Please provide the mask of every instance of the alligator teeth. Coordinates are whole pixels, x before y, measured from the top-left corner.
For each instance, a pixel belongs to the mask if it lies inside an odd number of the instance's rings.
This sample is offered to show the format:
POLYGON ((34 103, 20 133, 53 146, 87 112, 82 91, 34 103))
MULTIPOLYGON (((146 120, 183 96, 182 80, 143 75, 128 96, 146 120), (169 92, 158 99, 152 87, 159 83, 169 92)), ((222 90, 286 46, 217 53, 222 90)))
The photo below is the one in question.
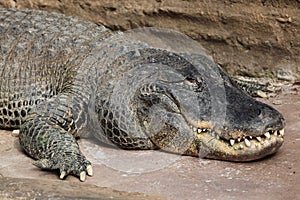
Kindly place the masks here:
POLYGON ((267 139, 271 139, 269 138, 271 137, 269 132, 267 132, 264 134, 267 139))
POLYGON ((191 128, 193 132, 200 133, 198 134, 205 132, 214 132, 209 129, 203 128, 203 129, 195 127, 191 125, 190 124, 190 128, 191 128))
POLYGON ((239 143, 241 140, 240 136, 237 140, 239 143))
POLYGON ((255 138, 260 142, 262 141, 261 137, 259 136, 255 138))
POLYGON ((232 147, 235 143, 235 140, 234 139, 230 139, 230 143, 232 147))
POLYGON ((251 146, 251 142, 246 138, 245 137, 244 142, 247 147, 250 147, 251 146))
POLYGON ((248 137, 251 139, 254 137, 250 136, 248 137))
POLYGON ((274 136, 277 136, 279 133, 279 131, 274 131, 274 136))
POLYGON ((284 136, 284 129, 282 129, 278 131, 281 136, 284 136))

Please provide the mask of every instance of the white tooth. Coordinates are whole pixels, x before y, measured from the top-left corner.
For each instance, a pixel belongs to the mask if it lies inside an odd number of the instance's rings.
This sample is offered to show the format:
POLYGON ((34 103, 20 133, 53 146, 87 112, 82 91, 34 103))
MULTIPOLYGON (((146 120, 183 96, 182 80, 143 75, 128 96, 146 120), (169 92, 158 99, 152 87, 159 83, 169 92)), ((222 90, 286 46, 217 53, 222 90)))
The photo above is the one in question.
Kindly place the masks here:
POLYGON ((242 145, 240 145, 240 149, 243 149, 245 147, 242 145))
POLYGON ((241 140, 240 136, 237 140, 239 143, 241 140))
POLYGON ((260 142, 262 140, 261 137, 258 136, 258 137, 255 138, 260 142))
POLYGON ((219 139, 221 138, 217 135, 216 134, 216 139, 220 140, 219 139))
POLYGON ((230 139, 230 143, 232 147, 233 146, 235 142, 235 140, 234 139, 230 139))
POLYGON ((201 130, 204 132, 205 132, 208 130, 206 129, 201 130))
POLYGON ((248 137, 251 139, 254 137, 250 136, 248 137))
POLYGON ((284 136, 284 129, 280 129, 282 130, 279 130, 279 134, 282 136, 284 136))
POLYGON ((193 127, 193 132, 197 132, 197 128, 193 127))
POLYGON ((251 142, 246 138, 244 140, 246 146, 249 147, 251 146, 251 142))
POLYGON ((269 132, 267 132, 263 135, 265 135, 267 139, 271 139, 269 138, 271 137, 269 132))
POLYGON ((200 133, 203 131, 200 129, 198 129, 197 132, 200 133))
POLYGON ((277 136, 279 132, 280 131, 274 131, 274 136, 277 136))

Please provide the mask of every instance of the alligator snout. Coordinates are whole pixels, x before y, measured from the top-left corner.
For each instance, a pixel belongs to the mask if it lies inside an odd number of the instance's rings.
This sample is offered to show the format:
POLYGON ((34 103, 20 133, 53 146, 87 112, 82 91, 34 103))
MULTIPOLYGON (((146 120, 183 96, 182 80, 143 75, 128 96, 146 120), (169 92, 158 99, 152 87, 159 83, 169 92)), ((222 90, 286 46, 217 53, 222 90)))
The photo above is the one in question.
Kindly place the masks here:
POLYGON ((233 88, 227 87, 226 90, 227 97, 227 101, 226 118, 223 130, 220 134, 223 138, 228 139, 235 139, 239 137, 249 136, 256 137, 262 135, 267 132, 271 130, 280 130, 284 128, 285 124, 285 120, 281 113, 280 113, 275 109, 268 105, 264 103, 260 102, 245 94, 237 88, 233 88))

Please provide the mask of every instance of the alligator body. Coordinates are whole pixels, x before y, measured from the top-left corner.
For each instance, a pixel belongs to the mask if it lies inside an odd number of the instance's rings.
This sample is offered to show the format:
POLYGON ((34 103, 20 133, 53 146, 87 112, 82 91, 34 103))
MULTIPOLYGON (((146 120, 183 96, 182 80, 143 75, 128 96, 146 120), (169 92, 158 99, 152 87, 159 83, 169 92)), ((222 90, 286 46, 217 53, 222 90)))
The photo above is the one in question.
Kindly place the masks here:
POLYGON ((88 22, 58 14, 36 11, 5 10, 0 7, 0 129, 20 129, 19 140, 25 152, 35 159, 34 165, 44 169, 59 169, 61 179, 71 173, 84 180, 87 173, 92 176, 91 164, 80 151, 76 139, 84 133, 88 132, 101 141, 126 149, 159 149, 180 154, 232 161, 246 161, 258 159, 275 152, 282 145, 285 121, 281 114, 269 106, 257 101, 241 90, 240 85, 224 73, 217 64, 200 50, 189 48, 196 44, 190 41, 181 43, 178 39, 183 35, 174 34, 171 40, 167 41, 169 32, 150 30, 150 35, 156 35, 157 44, 153 44, 150 36, 143 37, 141 31, 135 34, 113 33, 105 28, 88 22), (184 51, 179 49, 184 46, 184 51))

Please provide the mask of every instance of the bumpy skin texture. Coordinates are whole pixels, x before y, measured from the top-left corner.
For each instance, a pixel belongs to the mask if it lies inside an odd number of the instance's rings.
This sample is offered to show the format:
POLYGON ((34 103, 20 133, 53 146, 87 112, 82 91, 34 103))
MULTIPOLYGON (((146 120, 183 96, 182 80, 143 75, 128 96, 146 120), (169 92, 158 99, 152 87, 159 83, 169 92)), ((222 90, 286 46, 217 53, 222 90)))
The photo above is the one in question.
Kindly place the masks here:
MULTIPOLYGON (((244 161, 257 159, 276 152, 283 142, 283 128, 285 124, 282 115, 272 108, 253 99, 240 89, 242 83, 234 81, 229 77, 206 55, 192 51, 167 50, 145 42, 139 34, 135 35, 139 40, 132 39, 130 34, 112 33, 102 26, 57 14, 35 11, 4 10, 0 8, 0 128, 9 129, 20 129, 20 144, 29 155, 37 160, 33 163, 40 168, 60 170, 60 178, 64 178, 66 174, 75 174, 85 181, 85 173, 92 175, 91 164, 81 152, 75 138, 81 136, 83 132, 88 132, 101 141, 127 149, 153 149, 160 148, 167 151, 188 155, 235 161, 244 161)), ((169 33, 164 31, 159 38, 162 42, 169 33)), ((158 33, 153 29, 152 36, 158 33)), ((173 45, 173 39, 167 46, 173 45)))
POLYGON ((94 83, 96 77, 92 77, 87 73, 92 71, 92 65, 80 66, 93 47, 110 33, 104 28, 93 24, 55 14, 50 14, 43 12, 8 10, 0 9, 0 42, 1 46, 0 57, 0 71, 1 75, 0 84, 1 88, 0 97, 0 127, 18 129, 21 123, 20 142, 25 151, 34 158, 40 160, 34 163, 43 168, 58 169, 64 174, 72 173, 78 175, 85 170, 90 164, 82 154, 74 138, 80 130, 88 122, 88 116, 85 112, 94 83))

